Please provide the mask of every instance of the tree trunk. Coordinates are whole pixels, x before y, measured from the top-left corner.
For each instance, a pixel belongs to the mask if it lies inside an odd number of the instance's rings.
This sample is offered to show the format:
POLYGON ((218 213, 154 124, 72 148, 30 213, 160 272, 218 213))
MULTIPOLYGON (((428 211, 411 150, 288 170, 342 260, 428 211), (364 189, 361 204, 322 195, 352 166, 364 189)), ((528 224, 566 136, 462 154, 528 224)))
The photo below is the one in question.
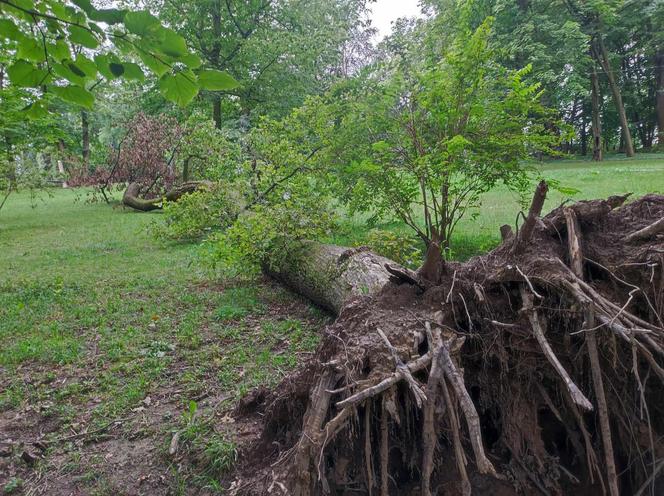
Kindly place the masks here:
POLYGON ((221 96, 216 94, 213 97, 213 120, 217 129, 221 129, 222 125, 221 112, 221 96))
POLYGON ((141 185, 137 183, 130 183, 127 187, 123 196, 122 203, 127 206, 136 210, 147 212, 162 209, 164 201, 168 201, 175 202, 185 194, 194 192, 198 190, 207 188, 212 184, 208 181, 194 181, 184 183, 170 190, 160 197, 151 199, 144 199, 139 196, 141 193, 141 185))
POLYGON ((628 157, 633 157, 635 154, 631 135, 620 90, 611 67, 608 54, 601 34, 597 34, 597 41, 595 49, 597 58, 607 77, 614 101, 619 117, 624 140, 625 152, 628 157))
POLYGON ((585 115, 584 115, 581 121, 581 137, 580 135, 581 143, 581 153, 584 158, 587 154, 587 131, 585 115))
POLYGON ((659 148, 664 148, 664 50, 659 49, 655 58, 656 84, 656 103, 657 125, 658 132, 657 135, 657 140, 659 148))
POLYGON ((90 149, 89 122, 88 115, 87 111, 81 111, 81 119, 82 141, 82 157, 84 170, 87 171, 89 167, 90 149))
POLYGON ((376 293, 389 281, 391 276, 384 266, 388 263, 394 265, 392 261, 372 253, 365 248, 348 248, 305 241, 295 252, 272 259, 263 266, 265 272, 293 290, 337 315, 343 306, 351 297, 376 293))
POLYGON ((591 96, 592 118, 591 124, 593 140, 593 161, 602 161, 603 157, 602 146, 602 136, 600 110, 600 102, 601 98, 598 77, 594 65, 591 75, 591 96))

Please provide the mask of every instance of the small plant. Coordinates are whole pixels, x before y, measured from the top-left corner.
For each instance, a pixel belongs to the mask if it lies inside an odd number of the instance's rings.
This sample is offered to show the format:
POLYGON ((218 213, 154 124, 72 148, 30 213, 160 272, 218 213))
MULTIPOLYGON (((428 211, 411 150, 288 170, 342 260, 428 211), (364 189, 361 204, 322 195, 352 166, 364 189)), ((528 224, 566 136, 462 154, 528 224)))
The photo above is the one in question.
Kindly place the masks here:
POLYGON ((258 299, 256 291, 252 288, 244 287, 227 289, 221 296, 220 301, 221 304, 215 312, 216 319, 220 321, 231 321, 241 319, 251 313, 255 313, 260 312, 262 305, 258 299))
POLYGON ((14 477, 9 480, 4 486, 3 490, 3 494, 9 495, 12 494, 17 494, 19 490, 23 487, 23 480, 19 478, 14 477))
POLYGON ((233 467, 237 458, 237 451, 235 443, 226 438, 224 434, 217 432, 209 419, 203 419, 196 402, 192 400, 189 403, 188 408, 182 415, 183 428, 180 432, 180 441, 186 449, 190 460, 198 473, 198 477, 205 479, 205 484, 213 484, 233 467))

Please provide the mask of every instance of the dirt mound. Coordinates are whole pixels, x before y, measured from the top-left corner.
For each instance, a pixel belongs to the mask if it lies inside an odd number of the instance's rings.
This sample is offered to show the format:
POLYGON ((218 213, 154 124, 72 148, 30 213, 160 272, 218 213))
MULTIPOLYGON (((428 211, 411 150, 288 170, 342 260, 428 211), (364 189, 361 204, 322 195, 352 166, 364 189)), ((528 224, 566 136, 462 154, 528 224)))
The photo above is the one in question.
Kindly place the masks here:
POLYGON ((423 286, 404 279, 387 284, 379 293, 350 299, 325 334, 316 354, 270 393, 258 395, 260 401, 243 405, 237 422, 261 418, 263 433, 244 451, 233 490, 238 494, 523 494, 648 494, 664 490, 661 470, 664 453, 663 351, 664 347, 664 196, 650 195, 621 207, 625 196, 579 203, 557 209, 541 219, 536 205, 515 235, 505 230, 503 245, 466 263, 446 263, 441 281, 423 286))

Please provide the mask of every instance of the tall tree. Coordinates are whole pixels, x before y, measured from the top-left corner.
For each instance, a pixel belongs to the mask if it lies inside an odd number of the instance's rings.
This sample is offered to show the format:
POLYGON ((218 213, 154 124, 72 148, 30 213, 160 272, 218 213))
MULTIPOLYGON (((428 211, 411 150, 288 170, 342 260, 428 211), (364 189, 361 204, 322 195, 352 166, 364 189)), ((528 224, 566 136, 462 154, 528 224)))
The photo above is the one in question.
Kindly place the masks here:
POLYGON ((230 73, 241 83, 239 88, 211 96, 212 113, 216 126, 221 127, 224 119, 236 119, 242 116, 248 117, 255 109, 277 116, 283 116, 292 108, 301 104, 306 95, 323 91, 333 79, 350 71, 353 64, 357 63, 357 48, 367 29, 365 0, 206 0, 182 3, 171 0, 157 0, 153 6, 167 22, 176 27, 207 65, 230 73))

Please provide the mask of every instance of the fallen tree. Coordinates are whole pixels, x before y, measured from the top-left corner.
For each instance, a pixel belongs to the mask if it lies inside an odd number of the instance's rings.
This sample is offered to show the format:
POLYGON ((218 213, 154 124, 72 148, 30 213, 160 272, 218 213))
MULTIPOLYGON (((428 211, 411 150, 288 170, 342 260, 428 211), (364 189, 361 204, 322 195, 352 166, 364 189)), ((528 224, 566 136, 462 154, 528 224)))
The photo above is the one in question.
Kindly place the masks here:
POLYGON ((162 209, 164 201, 169 201, 173 202, 178 200, 185 194, 208 188, 213 184, 208 181, 189 181, 174 187, 161 196, 149 199, 141 198, 141 192, 142 188, 139 183, 133 182, 128 185, 123 195, 122 202, 125 206, 141 211, 150 211, 162 209))
POLYGON ((664 426, 664 270, 664 237, 660 228, 664 214, 664 197, 651 194, 624 206, 625 196, 561 206, 542 218, 546 184, 540 184, 523 227, 514 234, 505 232, 503 244, 491 252, 464 263, 445 263, 431 255, 427 269, 413 273, 366 251, 307 244, 300 253, 269 269, 271 275, 338 314, 335 322, 326 329, 317 352, 272 392, 258 391, 242 403, 236 414, 236 423, 260 421, 262 432, 245 447, 231 492, 238 494, 423 494, 654 494, 663 490, 664 426))

